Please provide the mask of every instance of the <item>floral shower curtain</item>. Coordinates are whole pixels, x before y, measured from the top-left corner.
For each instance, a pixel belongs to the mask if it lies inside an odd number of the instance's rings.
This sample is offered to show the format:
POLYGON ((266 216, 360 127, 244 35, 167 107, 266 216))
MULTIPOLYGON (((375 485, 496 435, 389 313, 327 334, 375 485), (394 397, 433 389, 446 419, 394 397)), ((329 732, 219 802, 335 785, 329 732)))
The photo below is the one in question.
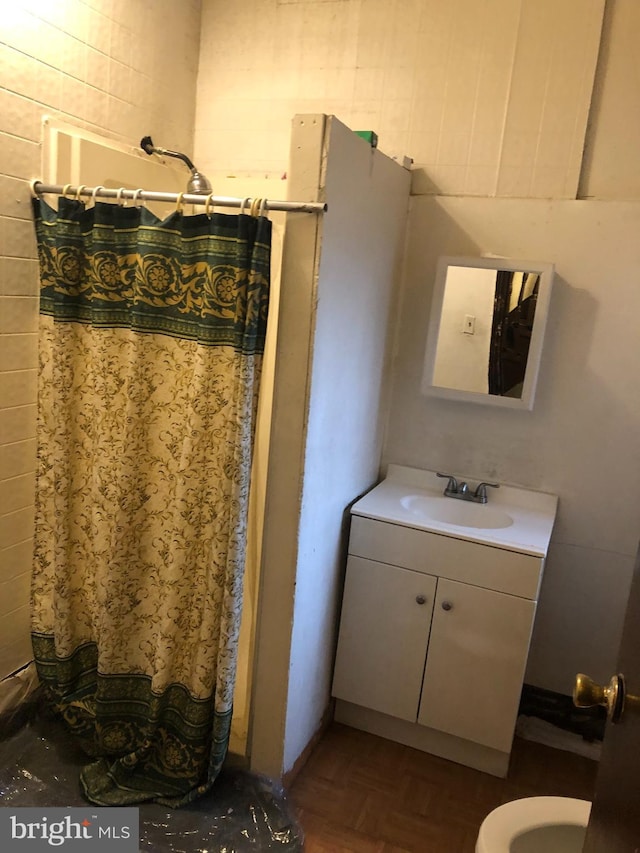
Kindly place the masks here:
POLYGON ((36 538, 32 592, 34 651, 40 679, 51 702, 94 760, 83 769, 80 780, 87 798, 101 805, 123 805, 152 800, 178 807, 205 792, 216 778, 225 756, 230 729, 242 592, 247 507, 254 426, 268 302, 271 223, 264 217, 222 214, 185 216, 178 212, 161 222, 147 209, 99 203, 87 210, 81 202, 61 197, 57 213, 42 200, 33 200, 41 277, 41 299, 36 538))

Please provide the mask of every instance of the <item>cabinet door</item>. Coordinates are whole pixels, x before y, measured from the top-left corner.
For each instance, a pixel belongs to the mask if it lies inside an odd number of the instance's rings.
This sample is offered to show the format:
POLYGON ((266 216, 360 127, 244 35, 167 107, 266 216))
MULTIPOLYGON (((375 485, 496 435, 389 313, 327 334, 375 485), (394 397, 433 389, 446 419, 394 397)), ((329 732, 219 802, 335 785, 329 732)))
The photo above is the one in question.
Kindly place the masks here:
POLYGON ((333 689, 334 696, 352 703, 412 722, 416 722, 437 579, 431 576, 361 558, 350 556, 348 560, 333 689))
POLYGON ((535 609, 534 601, 439 578, 418 723, 506 752, 511 748, 535 609))

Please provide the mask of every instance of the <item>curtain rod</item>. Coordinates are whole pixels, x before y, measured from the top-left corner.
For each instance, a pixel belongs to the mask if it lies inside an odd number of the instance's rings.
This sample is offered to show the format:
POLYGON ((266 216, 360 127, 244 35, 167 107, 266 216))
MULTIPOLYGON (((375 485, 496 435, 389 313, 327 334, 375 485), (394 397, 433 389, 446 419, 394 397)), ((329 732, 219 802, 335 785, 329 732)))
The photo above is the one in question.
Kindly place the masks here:
POLYGON ((54 194, 74 197, 85 196, 94 198, 111 198, 119 200, 130 199, 136 201, 140 200, 170 202, 180 205, 185 204, 204 205, 208 204, 212 207, 246 207, 250 210, 252 202, 257 201, 261 203, 265 211, 270 210, 292 212, 325 213, 327 209, 327 204, 320 202, 274 201, 266 199, 238 198, 225 196, 203 195, 184 193, 150 191, 141 189, 132 190, 123 188, 119 189, 106 188, 101 186, 93 188, 84 186, 60 185, 50 185, 34 179, 30 184, 31 190, 34 195, 54 194))

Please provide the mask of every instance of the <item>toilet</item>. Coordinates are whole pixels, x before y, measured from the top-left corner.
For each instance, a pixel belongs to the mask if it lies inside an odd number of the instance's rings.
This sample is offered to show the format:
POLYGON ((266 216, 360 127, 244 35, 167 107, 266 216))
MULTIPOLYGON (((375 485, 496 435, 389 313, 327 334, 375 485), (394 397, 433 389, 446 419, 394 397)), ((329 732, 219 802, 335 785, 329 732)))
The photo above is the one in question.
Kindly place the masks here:
POLYGON ((491 812, 482 823, 476 843, 476 853, 562 853, 582 853, 591 806, 590 802, 578 799, 549 796, 540 796, 520 799, 503 804, 491 812))

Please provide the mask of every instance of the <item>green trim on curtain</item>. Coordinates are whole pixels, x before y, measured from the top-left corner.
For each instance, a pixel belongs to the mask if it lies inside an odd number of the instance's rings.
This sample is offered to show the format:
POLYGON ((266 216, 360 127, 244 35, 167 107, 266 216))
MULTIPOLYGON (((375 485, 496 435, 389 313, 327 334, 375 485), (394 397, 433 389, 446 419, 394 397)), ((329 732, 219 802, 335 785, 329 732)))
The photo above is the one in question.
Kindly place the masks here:
POLYGON ((197 341, 204 345, 230 345, 246 354, 263 352, 269 276, 271 229, 269 219, 215 213, 185 217, 177 213, 160 222, 148 209, 101 203, 87 209, 79 202, 61 196, 58 213, 40 199, 33 200, 41 273, 41 313, 52 315, 58 320, 76 321, 103 328, 126 327, 142 332, 154 332, 197 341))
POLYGON ((271 223, 263 217, 221 214, 186 216, 176 213, 161 222, 147 210, 100 203, 87 210, 80 201, 60 197, 58 214, 40 199, 33 202, 41 272, 40 361, 38 399, 38 458, 32 606, 32 642, 38 672, 49 701, 93 761, 80 774, 86 798, 100 805, 127 805, 153 800, 173 807, 188 803, 211 788, 222 766, 229 741, 241 610, 251 459, 268 306, 271 223))
POLYGON ((214 711, 212 697, 197 701, 182 684, 172 684, 160 694, 153 692, 150 676, 142 674, 106 675, 97 673, 98 647, 96 643, 82 644, 68 659, 56 656, 54 636, 33 633, 32 639, 40 680, 51 702, 87 754, 99 759, 83 769, 80 780, 84 793, 92 802, 104 805, 125 805, 152 799, 170 806, 183 805, 206 791, 217 776, 224 762, 231 726, 232 710, 219 715, 214 711), (202 766, 208 766, 208 777, 203 785, 202 766))

